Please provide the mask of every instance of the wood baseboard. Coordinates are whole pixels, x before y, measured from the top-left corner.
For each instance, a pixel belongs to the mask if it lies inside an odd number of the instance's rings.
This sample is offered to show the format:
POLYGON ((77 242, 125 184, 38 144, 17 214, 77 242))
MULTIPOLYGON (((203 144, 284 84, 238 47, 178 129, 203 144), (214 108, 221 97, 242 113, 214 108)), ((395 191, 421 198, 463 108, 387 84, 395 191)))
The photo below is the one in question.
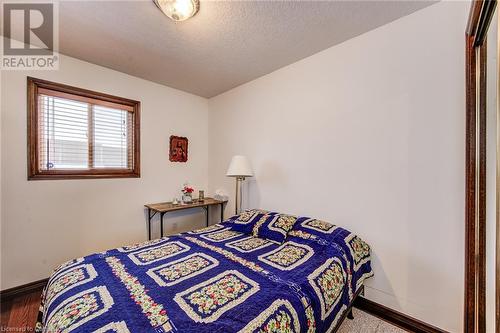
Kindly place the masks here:
POLYGON ((418 333, 448 333, 448 332, 402 313, 372 301, 360 296, 355 299, 354 307, 377 317, 403 329, 418 333))
POLYGON ((0 302, 7 300, 37 291, 41 291, 46 285, 48 281, 48 278, 36 281, 30 283, 15 287, 7 289, 0 291, 0 302))

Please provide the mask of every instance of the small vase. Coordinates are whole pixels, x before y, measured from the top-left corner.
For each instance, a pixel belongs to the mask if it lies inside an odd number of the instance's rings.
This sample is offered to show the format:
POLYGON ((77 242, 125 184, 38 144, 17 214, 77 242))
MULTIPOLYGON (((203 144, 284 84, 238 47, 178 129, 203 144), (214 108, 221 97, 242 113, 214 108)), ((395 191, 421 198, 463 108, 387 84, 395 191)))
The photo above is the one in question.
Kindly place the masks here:
POLYGON ((187 193, 185 193, 184 195, 183 193, 182 199, 183 203, 191 203, 192 201, 192 195, 187 193))

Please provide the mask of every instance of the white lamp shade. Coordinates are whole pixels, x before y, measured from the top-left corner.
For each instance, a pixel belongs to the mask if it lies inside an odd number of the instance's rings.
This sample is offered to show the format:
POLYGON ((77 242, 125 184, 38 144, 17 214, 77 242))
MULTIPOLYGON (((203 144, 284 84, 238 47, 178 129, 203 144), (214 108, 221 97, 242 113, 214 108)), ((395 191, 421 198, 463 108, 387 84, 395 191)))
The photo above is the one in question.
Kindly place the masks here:
POLYGON ((226 174, 226 176, 233 177, 252 177, 253 173, 252 168, 250 162, 247 158, 247 157, 240 155, 235 155, 232 159, 226 174))

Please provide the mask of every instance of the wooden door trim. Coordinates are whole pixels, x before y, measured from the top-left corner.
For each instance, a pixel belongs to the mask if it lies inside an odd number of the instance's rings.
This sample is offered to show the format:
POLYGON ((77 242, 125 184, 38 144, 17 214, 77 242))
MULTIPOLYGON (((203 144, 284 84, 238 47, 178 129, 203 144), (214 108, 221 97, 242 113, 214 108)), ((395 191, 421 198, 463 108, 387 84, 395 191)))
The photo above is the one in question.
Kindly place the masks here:
POLYGON ((497 0, 488 1, 474 0, 471 5, 465 36, 466 52, 466 138, 465 165, 465 263, 464 290, 464 332, 485 332, 486 328, 485 304, 486 292, 486 187, 486 70, 487 66, 486 57, 487 47, 486 38, 488 29, 496 7, 497 0))

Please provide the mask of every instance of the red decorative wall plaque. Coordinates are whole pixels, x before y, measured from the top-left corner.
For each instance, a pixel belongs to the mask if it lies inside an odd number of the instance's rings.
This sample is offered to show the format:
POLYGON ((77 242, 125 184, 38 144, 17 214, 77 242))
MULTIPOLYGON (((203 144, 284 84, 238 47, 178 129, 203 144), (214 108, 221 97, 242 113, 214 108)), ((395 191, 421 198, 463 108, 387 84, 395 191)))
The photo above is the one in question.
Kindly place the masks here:
POLYGON ((169 160, 172 162, 186 162, 188 158, 188 139, 185 137, 172 136, 170 137, 170 141, 169 160))

